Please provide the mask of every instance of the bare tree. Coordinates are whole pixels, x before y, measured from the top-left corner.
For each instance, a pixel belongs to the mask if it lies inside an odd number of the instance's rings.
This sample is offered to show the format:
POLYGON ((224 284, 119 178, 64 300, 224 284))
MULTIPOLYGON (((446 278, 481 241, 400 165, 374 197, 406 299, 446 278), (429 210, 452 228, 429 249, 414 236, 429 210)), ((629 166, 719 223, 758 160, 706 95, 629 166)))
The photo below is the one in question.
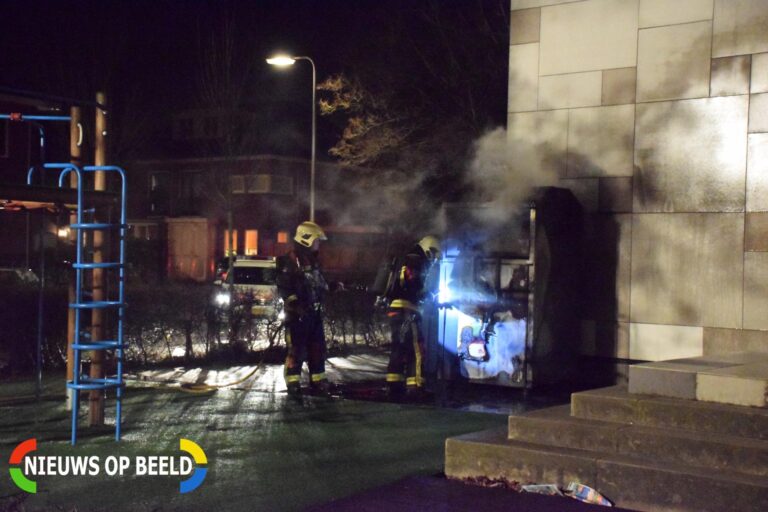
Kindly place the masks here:
POLYGON ((424 174, 423 186, 437 199, 450 199, 463 187, 462 172, 474 141, 489 128, 503 124, 506 116, 508 35, 509 31, 509 8, 507 0, 477 0, 459 2, 424 0, 386 15, 377 34, 371 38, 376 49, 351 50, 348 59, 357 63, 352 72, 329 77, 320 86, 322 93, 321 114, 339 123, 339 137, 330 154, 349 164, 395 168, 424 174), (391 44, 393 40, 406 44, 391 44))
MULTIPOLYGON (((197 85, 201 113, 208 119, 213 119, 215 128, 204 140, 206 153, 223 157, 222 167, 208 172, 205 177, 207 188, 215 204, 226 215, 228 244, 228 266, 232 268, 234 256, 234 226, 233 213, 242 200, 233 191, 232 181, 238 157, 251 153, 255 147, 257 138, 252 116, 248 110, 249 85, 252 66, 255 58, 241 45, 237 45, 237 28, 232 13, 225 13, 219 25, 206 34, 200 34, 200 63, 198 68, 197 85)), ((206 22, 206 27, 212 26, 206 22)))

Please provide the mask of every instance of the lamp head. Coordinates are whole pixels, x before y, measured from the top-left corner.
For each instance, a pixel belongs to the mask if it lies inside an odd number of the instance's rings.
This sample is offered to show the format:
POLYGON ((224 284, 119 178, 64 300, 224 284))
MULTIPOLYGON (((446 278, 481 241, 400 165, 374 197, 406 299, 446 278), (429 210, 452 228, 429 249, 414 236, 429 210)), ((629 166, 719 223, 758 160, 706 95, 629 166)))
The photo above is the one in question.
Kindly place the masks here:
POLYGON ((289 56, 283 55, 279 55, 266 59, 267 64, 283 67, 289 66, 295 63, 296 59, 289 56))

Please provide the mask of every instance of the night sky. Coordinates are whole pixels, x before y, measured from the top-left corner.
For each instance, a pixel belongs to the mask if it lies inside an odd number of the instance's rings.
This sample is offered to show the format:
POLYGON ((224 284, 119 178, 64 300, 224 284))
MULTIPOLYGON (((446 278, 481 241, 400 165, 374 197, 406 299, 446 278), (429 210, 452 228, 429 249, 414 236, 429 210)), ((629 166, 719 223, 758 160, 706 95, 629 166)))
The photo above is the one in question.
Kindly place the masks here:
MULTIPOLYGON (((341 72, 362 77, 367 83, 397 91, 401 102, 425 103, 435 118, 456 116, 453 98, 466 95, 459 76, 478 82, 471 86, 484 104, 477 107, 483 114, 477 128, 502 125, 505 117, 508 0, 253 0, 247 1, 147 0, 54 1, 32 0, 7 0, 0 2, 0 82, 2 86, 88 100, 93 99, 96 90, 107 90, 116 119, 146 116, 165 120, 175 111, 201 107, 197 75, 208 41, 220 37, 228 20, 234 36, 236 73, 245 77, 249 109, 260 116, 260 122, 272 132, 280 125, 282 137, 264 143, 260 151, 307 157, 311 76, 309 64, 301 61, 291 70, 279 70, 267 65, 263 59, 277 52, 312 56, 317 66, 318 81, 341 72), (484 10, 496 21, 497 40, 480 44, 463 18, 484 10), (430 22, 425 14, 436 11, 452 22, 444 26, 430 22), (445 44, 467 53, 454 62, 448 60, 445 44), (472 52, 488 59, 473 70, 460 60, 475 62, 472 52), (482 75, 490 68, 498 68, 490 79, 482 75)), ((343 126, 328 119, 318 119, 318 157, 327 159, 327 149, 335 143, 343 126)))

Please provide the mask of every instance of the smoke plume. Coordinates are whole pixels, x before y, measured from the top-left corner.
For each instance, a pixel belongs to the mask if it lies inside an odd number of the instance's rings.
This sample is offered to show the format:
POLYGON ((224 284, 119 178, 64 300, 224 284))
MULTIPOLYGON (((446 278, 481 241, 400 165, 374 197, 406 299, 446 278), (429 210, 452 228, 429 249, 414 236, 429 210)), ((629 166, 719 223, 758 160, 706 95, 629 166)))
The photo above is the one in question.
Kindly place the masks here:
POLYGON ((497 128, 485 134, 475 144, 474 156, 469 166, 469 181, 475 189, 475 197, 472 202, 482 203, 483 208, 478 208, 476 215, 483 225, 492 226, 507 222, 520 211, 530 198, 535 188, 553 185, 557 182, 557 175, 543 167, 539 159, 535 157, 535 146, 531 141, 510 138, 504 128, 497 128))

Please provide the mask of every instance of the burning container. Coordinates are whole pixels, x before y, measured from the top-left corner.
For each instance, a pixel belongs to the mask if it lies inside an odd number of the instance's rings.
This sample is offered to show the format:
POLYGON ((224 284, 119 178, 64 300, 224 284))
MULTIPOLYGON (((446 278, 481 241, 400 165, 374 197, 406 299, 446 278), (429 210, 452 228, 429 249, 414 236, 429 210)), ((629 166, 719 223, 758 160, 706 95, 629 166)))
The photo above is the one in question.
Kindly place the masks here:
POLYGON ((447 207, 447 219, 450 227, 439 272, 439 288, 434 308, 424 314, 427 340, 427 373, 432 379, 443 380, 467 379, 472 382, 524 388, 570 379, 575 371, 579 345, 579 305, 582 301, 581 267, 582 214, 580 205, 569 190, 554 188, 538 189, 529 203, 502 221, 495 217, 493 208, 481 205, 454 204, 447 207))

